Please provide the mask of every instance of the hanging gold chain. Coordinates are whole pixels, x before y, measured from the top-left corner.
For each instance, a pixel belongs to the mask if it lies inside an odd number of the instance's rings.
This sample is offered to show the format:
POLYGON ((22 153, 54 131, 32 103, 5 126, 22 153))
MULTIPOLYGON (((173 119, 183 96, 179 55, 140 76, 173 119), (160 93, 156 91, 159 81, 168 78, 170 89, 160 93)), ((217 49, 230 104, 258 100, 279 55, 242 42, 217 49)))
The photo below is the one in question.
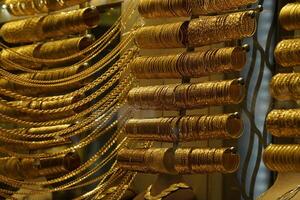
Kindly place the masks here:
MULTIPOLYGON (((59 96, 43 97, 33 97, 25 96, 9 90, 2 88, 0 88, 0 93, 6 96, 16 99, 24 101, 54 101, 58 99, 66 98, 70 98, 70 97, 82 94, 87 91, 95 87, 99 84, 100 84, 102 80, 101 76, 94 81, 79 89, 73 92, 63 95, 59 96)), ((131 60, 132 53, 130 55, 131 49, 126 52, 125 51, 124 57, 121 57, 119 61, 115 63, 111 69, 113 69, 116 67, 122 66, 123 65, 127 66, 131 60)), ((134 50, 132 51, 136 51, 138 50, 134 50)), ((109 69, 110 73, 112 73, 109 69)))

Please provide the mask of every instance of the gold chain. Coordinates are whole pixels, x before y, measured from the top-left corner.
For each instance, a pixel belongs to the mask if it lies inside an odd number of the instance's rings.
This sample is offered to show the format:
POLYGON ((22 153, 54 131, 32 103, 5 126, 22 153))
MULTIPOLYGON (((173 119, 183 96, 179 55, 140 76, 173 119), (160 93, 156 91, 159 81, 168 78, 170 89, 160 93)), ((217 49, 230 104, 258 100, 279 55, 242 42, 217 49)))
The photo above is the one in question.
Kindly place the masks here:
MULTIPOLYGON (((25 126, 36 126, 34 127, 41 126, 51 126, 60 124, 64 124, 75 121, 80 118, 83 117, 92 112, 95 110, 99 109, 103 103, 104 102, 102 101, 107 99, 102 99, 102 100, 98 102, 92 106, 85 110, 72 116, 62 119, 55 120, 51 121, 43 122, 35 122, 27 121, 19 119, 2 114, 0 114, 1 119, 10 122, 16 123, 25 126)), ((128 76, 122 83, 117 86, 113 91, 123 93, 127 90, 123 90, 125 87, 125 89, 128 88, 128 86, 131 86, 132 78, 131 76, 128 76)), ((107 98, 111 96, 115 93, 110 93, 107 97, 106 95, 107 98)))
POLYGON ((0 99, 0 104, 2 104, 5 106, 13 108, 21 111, 24 112, 32 114, 48 114, 59 113, 68 111, 73 110, 90 102, 95 99, 102 94, 119 80, 123 73, 126 68, 127 70, 127 64, 122 70, 118 72, 112 77, 108 76, 110 75, 114 72, 118 70, 120 68, 116 68, 112 70, 109 74, 105 74, 101 76, 100 77, 101 80, 106 80, 109 78, 111 79, 102 87, 95 92, 83 99, 73 104, 58 108, 52 109, 43 109, 45 110, 36 109, 25 107, 22 105, 18 105, 10 103, 4 99, 0 99))
POLYGON ((131 41, 133 37, 131 34, 127 39, 123 41, 115 48, 102 59, 98 62, 85 70, 65 78, 54 80, 48 80, 50 81, 42 80, 35 80, 24 78, 20 76, 11 73, 2 69, 0 69, 0 75, 1 75, 10 82, 12 82, 28 87, 59 87, 73 84, 87 78, 93 74, 99 71, 105 67, 120 54, 127 46, 131 41))
MULTIPOLYGON (((115 128, 118 128, 111 136, 104 146, 87 161, 76 169, 60 177, 51 180, 43 181, 21 181, 0 175, 0 181, 13 187, 28 189, 32 192, 41 193, 69 190, 85 186, 99 181, 101 182, 106 181, 106 177, 111 176, 112 183, 124 175, 122 179, 121 185, 132 182, 135 174, 123 171, 113 167, 112 171, 101 176, 83 183, 81 183, 95 173, 116 156, 116 153, 126 140, 126 138, 111 151, 108 156, 106 154, 119 140, 124 131, 124 123, 130 117, 128 109, 114 121, 109 124, 108 123, 119 111, 122 106, 126 103, 126 95, 132 86, 133 82, 133 78, 130 74, 121 80, 121 79, 132 59, 137 53, 136 48, 127 52, 110 68, 100 77, 77 90, 67 94, 53 97, 33 97, 22 95, 4 88, 0 88, 0 93, 5 96, 24 101, 31 101, 35 100, 44 101, 52 101, 63 98, 71 97, 75 94, 81 94, 101 84, 103 86, 90 94, 88 96, 73 103, 50 109, 38 109, 26 107, 26 104, 15 104, 0 97, 0 104, 22 112, 28 113, 32 115, 46 115, 60 113, 73 110, 89 103, 101 96, 110 88, 114 86, 111 92, 103 97, 100 101, 74 115, 63 118, 46 121, 38 121, 33 118, 29 120, 23 120, 17 117, 13 117, 0 113, 1 120, 11 122, 23 126, 35 127, 40 126, 50 126, 81 121, 62 130, 43 134, 26 133, 26 128, 11 129, 0 128, 0 140, 5 142, 3 143, 40 147, 58 142, 71 137, 82 133, 95 127, 93 131, 82 139, 78 143, 59 152, 49 153, 36 153, 32 154, 20 153, 14 150, 8 150, 5 146, 0 148, 4 153, 21 158, 53 158, 83 148, 100 137, 108 133, 115 128), (30 188, 30 186, 49 186, 56 183, 60 183, 78 175, 82 174, 73 180, 53 188, 30 188), (34 139, 40 139, 36 141, 28 141, 27 138, 34 139), (96 162, 98 163, 91 169, 88 169, 96 162), (105 159, 98 162, 105 155, 105 159)), ((90 67, 78 73, 63 78, 51 80, 36 80, 16 75, 0 67, 0 74, 3 78, 8 80, 10 84, 15 83, 22 86, 37 88, 52 88, 72 85, 85 79, 91 76, 111 63, 127 48, 133 37, 134 33, 131 31, 128 37, 123 41, 102 59, 90 67)), ((19 54, 15 52, 18 56, 35 62, 48 63, 67 60, 88 53, 87 57, 70 66, 77 66, 96 57, 119 35, 122 24, 120 17, 107 34, 105 34, 98 40, 87 48, 75 54, 58 59, 41 59, 19 54)), ((23 71, 34 73, 49 73, 45 70, 32 70, 17 64, 10 60, 3 60, 3 62, 23 71)), ((9 198, 9 194, 13 194, 14 191, 0 189, 0 195, 9 198)), ((111 196, 117 198, 117 194, 125 192, 119 191, 111 196)), ((30 192, 17 192, 17 194, 30 194, 30 192)), ((105 185, 109 186, 111 182, 105 182, 105 185)), ((5 47, 1 42, 0 46, 5 47)), ((11 49, 4 49, 10 52, 11 49)))
MULTIPOLYGON (((101 83, 102 79, 101 76, 94 81, 81 88, 80 89, 70 93, 63 95, 59 96, 43 97, 33 97, 25 96, 9 90, 2 88, 0 88, 0 93, 6 96, 16 99, 26 101, 53 101, 58 99, 67 98, 81 94, 95 87, 100 83, 101 83)), ((120 60, 110 69, 114 69, 116 67, 129 64, 129 62, 131 59, 132 54, 130 54, 131 50, 128 50, 127 53, 125 52, 124 56, 120 58, 120 60)))
MULTIPOLYGON (((86 162, 73 171, 66 174, 61 177, 46 181, 20 181, 12 179, 2 175, 0 175, 0 180, 14 187, 19 187, 26 184, 29 185, 48 185, 64 181, 71 178, 87 169, 89 167, 108 151, 117 141, 120 134, 122 134, 123 130, 119 131, 116 131, 105 145, 101 148, 86 162)), ((121 147, 121 144, 117 145, 121 147)))

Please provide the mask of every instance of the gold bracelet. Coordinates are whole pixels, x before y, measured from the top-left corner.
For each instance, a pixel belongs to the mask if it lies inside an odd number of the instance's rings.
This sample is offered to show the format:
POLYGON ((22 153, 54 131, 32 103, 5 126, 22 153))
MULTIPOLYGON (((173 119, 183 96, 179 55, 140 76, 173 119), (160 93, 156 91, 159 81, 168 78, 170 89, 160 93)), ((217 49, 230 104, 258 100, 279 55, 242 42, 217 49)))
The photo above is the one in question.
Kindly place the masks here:
POLYGON ((300 29, 300 24, 299 19, 300 13, 299 8, 300 10, 300 3, 298 2, 294 2, 296 3, 289 3, 282 8, 279 14, 279 20, 282 27, 286 30, 290 31, 300 29))
POLYGON ((196 84, 180 84, 157 86, 153 86, 133 88, 128 94, 127 98, 130 105, 134 106, 140 109, 159 109, 168 110, 189 109, 200 108, 204 106, 235 104, 239 104, 243 100, 244 96, 244 87, 242 79, 233 79, 235 80, 224 81, 208 82, 196 84))

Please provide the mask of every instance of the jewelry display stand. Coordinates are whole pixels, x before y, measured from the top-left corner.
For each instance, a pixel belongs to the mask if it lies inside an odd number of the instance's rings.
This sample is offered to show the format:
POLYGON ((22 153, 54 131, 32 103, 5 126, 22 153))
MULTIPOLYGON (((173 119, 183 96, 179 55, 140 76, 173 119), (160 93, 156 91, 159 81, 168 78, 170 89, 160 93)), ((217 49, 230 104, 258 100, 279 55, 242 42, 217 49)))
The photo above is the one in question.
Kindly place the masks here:
POLYGON ((7 10, 12 18, 0 26, 0 138, 1 144, 0 171, 0 199, 19 199, 38 200, 65 199, 84 200, 236 200, 300 200, 300 135, 300 74, 299 69, 300 37, 300 0, 265 1, 261 0, 202 0, 46 0, 39 2, 35 0, 3 0, 0 4, 0 12, 7 10))
MULTIPOLYGON (((158 174, 157 178, 151 188, 151 196, 155 196, 159 194, 163 191, 168 188, 173 184, 180 183, 185 183, 185 181, 182 176, 178 175, 177 175, 158 174)), ((191 188, 181 188, 167 195, 162 199, 167 200, 177 200, 181 199, 190 200, 196 200, 196 196, 191 188)), ((147 191, 138 195, 134 200, 145 200, 144 196, 147 191)))
POLYGON ((296 195, 292 198, 295 200, 296 200, 300 199, 300 193, 296 194, 296 193, 288 195, 289 191, 292 191, 297 188, 300 184, 300 173, 279 173, 277 176, 277 178, 273 186, 267 191, 258 198, 260 200, 264 200, 279 199, 285 195, 285 194, 288 196, 292 195, 290 196, 296 195))

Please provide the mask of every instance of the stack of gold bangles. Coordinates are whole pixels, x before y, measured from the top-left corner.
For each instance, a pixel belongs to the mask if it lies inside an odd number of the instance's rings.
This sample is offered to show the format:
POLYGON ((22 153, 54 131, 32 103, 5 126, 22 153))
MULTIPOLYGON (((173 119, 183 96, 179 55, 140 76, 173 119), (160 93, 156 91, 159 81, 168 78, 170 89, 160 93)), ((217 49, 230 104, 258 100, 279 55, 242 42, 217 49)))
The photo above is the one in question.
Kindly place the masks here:
POLYGON ((199 108, 203 106, 216 105, 232 104, 236 104, 240 103, 243 99, 245 94, 244 89, 243 81, 240 79, 233 79, 235 80, 223 81, 209 82, 194 84, 177 84, 171 85, 153 86, 133 88, 129 93, 127 98, 130 105, 132 105, 140 109, 160 109, 167 110, 186 109, 199 108))
MULTIPOLYGON (((300 144, 271 144, 264 151, 263 159, 265 164, 270 170, 282 173, 285 172, 300 172, 300 144)), ((271 134, 277 137, 281 137, 295 138, 300 136, 300 110, 296 108, 295 109, 289 108, 291 109, 276 109, 271 111, 268 115, 266 121, 266 128, 271 134)), ((271 94, 276 99, 281 101, 292 100, 296 101, 300 99, 300 73, 279 73, 272 78, 270 85, 271 94)), ((283 67, 295 67, 300 64, 300 40, 295 38, 296 39, 286 39, 279 42, 274 51, 276 62, 283 67)), ((290 3, 284 6, 280 12, 279 19, 281 25, 285 30, 292 31, 300 28, 300 5, 299 1, 294 3, 290 3)))
POLYGON ((71 59, 66 59, 66 61, 46 62, 37 62, 29 61, 21 57, 25 55, 29 57, 44 59, 53 59, 64 58, 80 52, 90 45, 91 45, 94 40, 90 35, 86 35, 88 36, 70 38, 42 43, 35 44, 23 46, 2 50, 0 53, 0 61, 3 67, 8 70, 16 70, 13 64, 16 63, 22 66, 25 66, 31 69, 41 69, 45 65, 48 67, 58 67, 62 65, 70 64, 84 57, 84 54, 71 59))
POLYGON ((226 173, 233 173, 238 169, 240 161, 240 157, 236 152, 235 148, 193 148, 188 148, 180 149, 180 148, 175 151, 175 167, 176 171, 180 174, 201 173, 211 173, 215 172, 226 173))
POLYGON ((240 158, 236 153, 236 149, 232 148, 179 148, 175 150, 171 148, 151 148, 149 149, 121 149, 118 153, 117 159, 118 161, 118 166, 123 169, 146 173, 156 173, 179 174, 204 173, 211 173, 216 172, 227 173, 231 173, 237 170, 239 166, 240 158))
POLYGON ((294 67, 298 65, 300 65, 300 40, 299 38, 297 39, 289 39, 283 40, 277 44, 275 51, 275 58, 277 63, 284 67, 294 67))
POLYGON ((254 34, 256 30, 256 26, 255 11, 245 11, 243 12, 239 12, 228 14, 214 16, 210 16, 202 17, 198 19, 191 20, 189 24, 188 31, 188 45, 194 47, 202 46, 211 44, 250 37, 254 34))
POLYGON ((241 134, 243 127, 242 121, 237 113, 232 114, 227 114, 207 116, 193 116, 173 117, 169 117, 150 119, 131 119, 127 121, 125 128, 129 138, 141 140, 155 141, 164 142, 182 142, 199 140, 216 139, 234 139, 238 138, 241 134))
MULTIPOLYGON (((30 73, 26 73, 18 75, 19 77, 28 79, 37 80, 56 80, 68 77, 76 74, 80 72, 86 68, 86 66, 84 65, 75 65, 66 69, 65 67, 61 68, 52 69, 43 71, 44 72, 30 73)), ((49 93, 55 93, 53 94, 59 93, 65 90, 65 91, 80 87, 84 84, 84 79, 83 81, 79 81, 69 85, 59 86, 55 87, 47 88, 40 87, 33 90, 29 88, 27 89, 26 85, 20 85, 9 80, 3 78, 1 79, 0 80, 0 87, 3 88, 11 89, 16 90, 21 93, 28 94, 37 94, 42 93, 47 91, 49 95, 49 93)))
POLYGON ((72 152, 62 156, 55 158, 43 158, 39 159, 27 158, 20 159, 15 157, 0 158, 0 174, 4 174, 9 177, 22 180, 25 179, 30 179, 43 176, 44 177, 55 177, 59 176, 64 173, 67 173, 79 167, 80 165, 80 158, 77 152, 72 152))
POLYGON ((246 6, 249 4, 253 4, 257 2, 257 0, 233 0, 229 1, 225 0, 212 1, 208 0, 189 0, 191 8, 192 8, 192 14, 195 15, 204 15, 212 13, 218 13, 230 10, 236 9, 240 7, 246 6))
POLYGON ((298 109, 291 109, 285 110, 282 109, 278 110, 274 110, 269 113, 266 122, 268 131, 273 135, 279 137, 300 137, 300 110, 298 109))
POLYGON ((135 42, 138 47, 147 49, 162 48, 177 48, 189 46, 190 47, 197 47, 211 44, 250 37, 255 33, 256 29, 255 11, 246 11, 240 12, 214 16, 206 16, 198 19, 194 19, 189 22, 181 22, 170 24, 161 25, 144 27, 137 30, 135 37, 135 42))
POLYGON ((272 144, 267 147, 267 148, 264 152, 263 159, 265 164, 270 170, 280 172, 300 172, 300 145, 298 144, 292 144, 278 145, 272 144))
MULTIPOLYGON (((30 120, 38 115, 34 113, 25 113, 22 111, 17 110, 13 108, 6 106, 0 105, 0 112, 6 115, 14 117, 18 117, 21 119, 26 120, 30 120)), ((76 111, 80 111, 79 109, 75 110, 72 109, 67 111, 62 112, 58 112, 50 114, 43 114, 45 115, 39 114, 39 115, 38 119, 35 121, 49 121, 49 120, 65 118, 76 114, 76 111)), ((3 120, 1 117, 0 122, 3 122, 3 120)), ((5 123, 5 120, 4 121, 5 123)))
POLYGON ((282 27, 287 30, 292 31, 290 30, 295 30, 300 29, 300 2, 296 2, 294 3, 290 3, 283 7, 280 12, 279 16, 279 20, 282 27))
POLYGON ((187 42, 187 34, 186 36, 187 30, 188 22, 176 22, 178 23, 165 24, 163 25, 149 26, 141 28, 138 29, 135 34, 135 42, 138 47, 143 48, 155 49, 156 48, 182 48, 186 46, 187 42))
POLYGON ((24 114, 21 109, 20 111, 14 108, 19 108, 23 107, 23 109, 32 110, 32 109, 39 110, 45 110, 46 114, 42 116, 41 115, 39 119, 51 119, 60 118, 73 115, 83 110, 87 106, 83 106, 66 110, 54 112, 50 113, 52 114, 47 114, 47 111, 63 107, 69 106, 73 104, 83 98, 83 95, 75 95, 72 97, 50 101, 12 101, 7 105, 0 105, 0 112, 6 114, 10 116, 20 116, 20 115, 26 119, 30 119, 32 116, 36 116, 36 114, 32 113, 28 113, 24 114))
POLYGON ((45 0, 41 1, 35 0, 5 0, 4 2, 7 7, 8 12, 13 15, 16 16, 21 16, 32 15, 42 13, 46 13, 62 9, 69 7, 87 2, 87 0, 45 0))
POLYGON ((146 18, 150 18, 171 17, 178 17, 182 16, 183 17, 187 17, 191 15, 191 9, 189 0, 176 0, 178 1, 170 0, 163 0, 165 1, 157 0, 140 0, 138 8, 140 15, 146 18))
POLYGON ((211 1, 209 0, 164 0, 165 1, 157 0, 141 0, 138 8, 140 15, 146 18, 174 17, 188 17, 192 15, 196 16, 197 15, 203 15, 207 14, 214 13, 235 9, 239 7, 248 5, 256 2, 256 0, 231 0, 230 2, 226 0, 211 1))
POLYGON ((128 149, 124 148, 119 151, 118 154, 117 158, 119 167, 123 169, 142 172, 147 173, 176 173, 174 169, 174 159, 173 152, 171 148, 161 148, 139 149, 128 149))
POLYGON ((11 48, 7 49, 3 49, 0 53, 0 59, 1 67, 2 67, 7 70, 17 70, 11 65, 18 64, 27 67, 31 69, 41 69, 41 65, 37 63, 30 61, 26 60, 21 57, 22 56, 32 57, 34 56, 35 49, 40 45, 37 44, 31 44, 33 45, 28 45, 20 47, 11 48), (5 61, 9 61, 14 63, 9 63, 5 61), (17 56, 20 55, 22 55, 21 56, 17 56))
POLYGON ((281 73, 276 75, 272 78, 270 85, 270 87, 271 93, 273 97, 279 100, 296 100, 300 99, 300 83, 299 79, 300 77, 300 73, 281 73))
POLYGON ((219 73, 229 72, 240 71, 246 62, 246 51, 241 47, 227 47, 229 48, 224 48, 205 50, 194 52, 183 53, 174 55, 162 56, 147 56, 149 57, 144 56, 136 58, 130 65, 132 73, 138 78, 142 79, 153 78, 170 78, 193 77, 199 77, 207 75, 218 72, 219 73))
MULTIPOLYGON (((135 108, 145 110, 179 110, 181 116, 146 119, 130 119, 125 124, 125 129, 128 139, 161 142, 175 143, 213 139, 234 139, 239 138, 243 129, 243 123, 238 113, 214 115, 184 115, 186 109, 195 109, 210 106, 222 106, 232 104, 238 104, 244 99, 245 93, 244 79, 240 78, 230 80, 205 82, 201 83, 190 83, 183 80, 201 77, 216 73, 239 72, 246 63, 246 54, 247 46, 239 46, 207 49, 194 51, 195 47, 199 47, 212 44, 251 37, 256 32, 256 11, 252 10, 232 12, 223 15, 222 11, 231 10, 256 2, 256 0, 233 0, 229 2, 224 0, 213 1, 205 0, 141 0, 138 9, 141 16, 148 18, 171 17, 186 17, 204 15, 187 21, 142 27, 135 31, 134 41, 137 46, 142 49, 186 48, 186 52, 171 55, 147 56, 141 56, 134 59, 130 65, 131 72, 139 79, 152 79, 181 78, 184 83, 178 84, 160 85, 141 87, 136 87, 130 90, 127 96, 128 103, 135 108), (208 15, 213 13, 222 13, 218 15, 208 15)), ((172 148, 130 149, 126 148, 120 150, 117 157, 118 165, 122 169, 146 173, 186 174, 199 173, 211 173, 215 172, 226 173, 232 173, 238 170, 240 159, 234 148, 177 148, 174 144, 172 148)))
POLYGON ((1 35, 4 40, 9 43, 23 43, 40 41, 45 39, 58 37, 75 33, 82 33, 88 29, 94 27, 98 25, 99 18, 99 14, 96 8, 85 8, 72 11, 52 14, 46 16, 38 17, 34 17, 30 18, 6 23, 1 27, 0 32, 1 35))

